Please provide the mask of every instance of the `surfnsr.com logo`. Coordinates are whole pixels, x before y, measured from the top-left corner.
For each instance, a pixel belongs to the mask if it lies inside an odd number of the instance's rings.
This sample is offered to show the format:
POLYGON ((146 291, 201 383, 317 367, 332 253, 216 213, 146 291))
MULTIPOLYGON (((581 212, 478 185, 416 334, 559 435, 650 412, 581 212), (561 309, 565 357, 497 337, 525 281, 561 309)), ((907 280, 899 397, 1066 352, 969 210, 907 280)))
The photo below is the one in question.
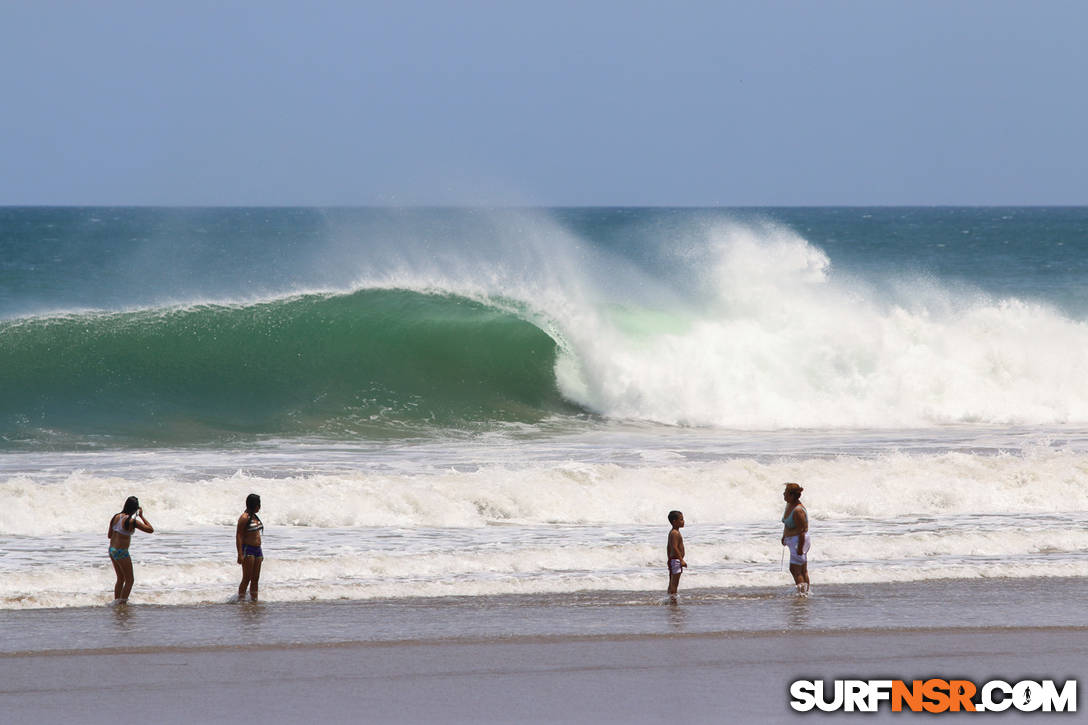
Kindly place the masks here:
POLYGON ((1000 680, 991 680, 980 685, 968 680, 931 678, 926 680, 834 680, 832 684, 821 680, 797 680, 790 685, 791 709, 803 712, 815 710, 827 712, 877 712, 883 705, 895 713, 904 711, 936 713, 955 712, 1001 712, 1011 709, 1023 712, 1077 712, 1077 680, 1069 680, 1060 685, 1052 680, 1008 682, 1000 680))

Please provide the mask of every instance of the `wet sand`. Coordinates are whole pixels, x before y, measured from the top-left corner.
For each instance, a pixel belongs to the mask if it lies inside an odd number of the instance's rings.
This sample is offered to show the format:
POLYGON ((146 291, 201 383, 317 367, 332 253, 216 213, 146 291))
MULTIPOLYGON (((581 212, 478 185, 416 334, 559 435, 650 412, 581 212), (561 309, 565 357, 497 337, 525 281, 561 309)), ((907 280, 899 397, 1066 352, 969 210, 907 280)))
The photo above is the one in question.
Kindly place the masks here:
MULTIPOLYGON (((960 580, 819 587, 810 599, 797 599, 786 587, 762 590, 685 590, 678 605, 664 604, 660 593, 590 591, 559 595, 322 602, 222 603, 188 607, 133 605, 0 612, 0 722, 111 723, 136 719, 159 723, 273 722, 492 723, 661 723, 782 722, 817 716, 789 710, 788 684, 797 679, 863 679, 1080 680, 1088 674, 1088 624, 1078 603, 1088 600, 1088 582, 1081 578, 960 580)), ((839 714, 821 719, 901 720, 912 716, 884 711, 879 715, 839 714)), ((1041 717, 1005 712, 1002 723, 1041 717)))
MULTIPOLYGON (((68 651, 0 656, 0 709, 6 722, 67 723, 111 723, 131 719, 160 723, 213 723, 257 719, 267 722, 507 723, 791 722, 806 716, 789 710, 788 684, 797 678, 964 677, 977 681, 1083 677, 1088 659, 1088 630, 1080 628, 996 628, 899 631, 768 632, 747 634, 568 637, 232 647, 166 648, 131 651, 68 651)), ((1004 713, 1003 723, 1039 716, 1004 713)), ((911 717, 883 711, 875 720, 911 717)))
POLYGON ((312 645, 469 639, 481 641, 554 636, 726 635, 760 632, 796 632, 881 629, 904 630, 989 628, 1078 627, 1088 623, 1077 603, 1088 601, 1088 578, 1073 577, 1058 579, 1007 579, 939 580, 904 583, 820 585, 812 598, 798 599, 790 586, 759 589, 683 589, 678 606, 668 606, 662 592, 588 591, 558 594, 325 601, 216 603, 186 607, 142 604, 137 591, 128 607, 99 606, 52 609, 0 610, 0 654, 60 650, 94 650, 217 646, 227 642, 236 645, 312 645))

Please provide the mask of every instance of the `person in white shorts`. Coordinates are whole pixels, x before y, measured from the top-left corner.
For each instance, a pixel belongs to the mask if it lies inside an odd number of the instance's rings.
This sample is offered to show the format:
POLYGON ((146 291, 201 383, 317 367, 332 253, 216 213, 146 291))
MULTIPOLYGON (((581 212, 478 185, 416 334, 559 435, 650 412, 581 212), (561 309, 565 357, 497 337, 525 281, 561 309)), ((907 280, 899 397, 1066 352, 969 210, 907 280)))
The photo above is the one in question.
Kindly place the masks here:
POLYGON ((804 487, 796 483, 790 482, 785 484, 784 498, 787 504, 782 518, 783 527, 782 544, 787 547, 790 557, 790 569, 799 595, 805 596, 809 593, 810 585, 807 563, 807 556, 811 543, 808 533, 808 523, 807 512, 800 499, 804 487))

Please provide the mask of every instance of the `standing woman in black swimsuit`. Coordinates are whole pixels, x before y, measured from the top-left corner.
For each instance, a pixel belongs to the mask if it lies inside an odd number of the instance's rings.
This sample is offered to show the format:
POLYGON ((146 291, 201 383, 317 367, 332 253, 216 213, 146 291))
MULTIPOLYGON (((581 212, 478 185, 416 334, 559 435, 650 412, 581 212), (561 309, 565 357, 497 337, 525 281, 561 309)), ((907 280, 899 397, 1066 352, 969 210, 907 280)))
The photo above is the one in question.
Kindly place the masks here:
POLYGON ((107 532, 110 543, 109 554, 116 576, 114 593, 116 602, 123 603, 127 601, 134 582, 132 562, 129 553, 131 537, 137 529, 152 534, 154 529, 144 516, 137 497, 131 495, 125 502, 121 512, 114 514, 110 521, 107 532))
POLYGON ((257 600, 259 579, 263 557, 261 546, 262 540, 263 524, 258 516, 261 505, 260 495, 252 493, 246 497, 246 511, 239 517, 236 530, 236 543, 239 563, 242 567, 242 578, 238 591, 238 599, 242 600, 248 587, 251 600, 257 600))

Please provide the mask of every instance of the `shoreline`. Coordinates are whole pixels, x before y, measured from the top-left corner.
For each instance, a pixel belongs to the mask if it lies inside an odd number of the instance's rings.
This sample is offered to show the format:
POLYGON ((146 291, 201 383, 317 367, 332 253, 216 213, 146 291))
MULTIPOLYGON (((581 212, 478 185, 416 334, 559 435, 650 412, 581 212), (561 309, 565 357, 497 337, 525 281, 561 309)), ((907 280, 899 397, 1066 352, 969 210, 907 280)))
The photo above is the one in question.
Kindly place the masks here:
POLYGON ((728 630, 682 633, 665 633, 574 635, 514 635, 495 637, 457 637, 392 640, 348 640, 324 642, 295 642, 262 644, 184 645, 162 645, 10 651, 0 653, 0 660, 36 657, 109 656, 128 655, 224 653, 228 652, 255 653, 274 651, 399 647, 479 646, 492 644, 531 645, 607 642, 640 642, 649 643, 662 640, 708 639, 772 639, 786 636, 798 638, 852 636, 945 635, 949 636, 1054 634, 1059 633, 1088 633, 1088 624, 1076 626, 1038 626, 858 628, 799 630, 728 630))
POLYGON ((1085 625, 1082 615, 1068 603, 1088 600, 1088 577, 1035 579, 932 580, 910 584, 817 585, 811 598, 797 598, 790 586, 748 589, 681 589, 678 604, 670 604, 662 592, 585 591, 568 594, 287 602, 227 602, 203 605, 126 604, 52 609, 0 610, 0 656, 17 653, 179 651, 231 643, 237 647, 396 643, 538 641, 659 636, 718 636, 851 631, 860 633, 994 630, 995 622, 1006 628, 1076 629, 1085 625))
MULTIPOLYGON (((278 721, 377 722, 401 723, 606 722, 624 723, 745 721, 766 723, 793 722, 800 714, 789 709, 789 683, 798 679, 957 677, 979 682, 995 679, 1082 679, 1088 655, 1086 628, 996 628, 966 630, 786 632, 525 638, 504 641, 376 642, 185 648, 131 652, 40 653, 0 656, 0 709, 14 722, 115 722, 118 703, 153 714, 157 723, 236 722, 239 708, 251 702, 278 721)), ((1005 713, 1005 722, 1033 718, 1033 714, 1005 713)), ((869 717, 882 721, 902 716, 885 710, 869 717)))

